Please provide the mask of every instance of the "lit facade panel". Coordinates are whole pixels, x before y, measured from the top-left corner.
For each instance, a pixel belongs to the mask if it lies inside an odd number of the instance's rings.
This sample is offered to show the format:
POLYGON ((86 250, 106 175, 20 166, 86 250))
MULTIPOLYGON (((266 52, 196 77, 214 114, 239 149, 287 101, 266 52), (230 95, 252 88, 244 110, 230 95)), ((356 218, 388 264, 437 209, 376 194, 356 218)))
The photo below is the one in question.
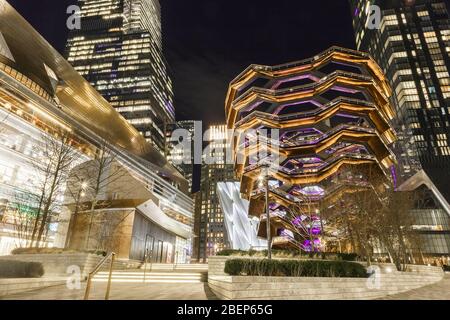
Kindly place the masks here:
POLYGON ((448 9, 444 0, 386 1, 381 0, 369 1, 350 0, 355 36, 358 50, 368 51, 383 69, 393 89, 391 101, 398 112, 394 124, 399 136, 399 142, 394 151, 398 154, 400 173, 398 178, 407 179, 423 168, 449 200, 450 162, 450 75, 450 26, 448 9), (372 30, 366 27, 371 12, 370 5, 378 5, 381 9, 381 27, 372 30))
POLYGON ((67 59, 79 73, 85 77, 111 105, 133 125, 161 154, 165 154, 165 134, 166 126, 174 122, 175 118, 172 84, 162 52, 160 10, 158 0, 112 0, 104 1, 80 0, 79 4, 81 8, 81 30, 74 30, 70 32, 66 50, 67 59))
POLYGON ((326 200, 331 203, 338 201, 343 193, 369 188, 369 180, 375 172, 389 184, 396 184, 396 158, 390 147, 396 140, 396 134, 390 125, 396 114, 389 101, 392 92, 380 68, 368 54, 337 47, 333 47, 309 59, 277 66, 252 65, 231 82, 225 105, 229 128, 234 129, 236 135, 234 147, 235 173, 241 182, 241 195, 250 201, 248 215, 260 218, 259 236, 267 239, 264 198, 266 191, 265 185, 260 178, 269 175, 269 201, 272 243, 274 247, 292 246, 306 250, 319 239, 304 239, 298 233, 299 225, 308 224, 317 235, 323 227, 318 216, 319 204, 326 200))
POLYGON ((231 249, 247 251, 251 249, 256 250, 267 248, 267 241, 259 238, 257 234, 259 225, 259 219, 255 217, 250 217, 248 213, 249 205, 248 200, 242 199, 240 195, 240 187, 239 182, 219 182, 217 185, 217 190, 224 218, 225 228, 231 249))

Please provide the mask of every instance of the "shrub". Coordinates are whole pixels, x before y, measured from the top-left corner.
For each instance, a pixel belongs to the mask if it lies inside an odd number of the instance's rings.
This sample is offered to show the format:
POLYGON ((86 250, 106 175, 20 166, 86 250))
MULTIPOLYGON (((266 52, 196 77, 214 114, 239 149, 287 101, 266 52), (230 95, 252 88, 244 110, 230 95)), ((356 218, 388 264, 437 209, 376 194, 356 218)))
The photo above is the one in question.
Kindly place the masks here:
POLYGON ((32 247, 30 248, 18 248, 14 249, 11 253, 14 255, 25 254, 59 254, 61 253, 65 250, 61 248, 42 248, 32 247))
MULTIPOLYGON (((345 261, 355 261, 358 259, 358 255, 355 253, 343 253, 321 252, 311 253, 303 252, 299 250, 291 249, 272 249, 272 256, 274 257, 287 258, 302 257, 307 257, 310 259, 342 260, 345 261)), ((251 250, 247 251, 241 250, 226 249, 217 253, 217 256, 239 256, 262 257, 267 257, 267 250, 258 251, 256 250, 251 250)))
POLYGON ((218 256, 238 256, 247 254, 247 251, 239 250, 229 249, 225 249, 215 254, 218 256))
POLYGON ((300 277, 351 277, 364 278, 368 277, 366 270, 364 266, 355 262, 341 261, 315 260, 279 260, 257 259, 231 259, 226 261, 224 272, 233 276, 241 275, 256 276, 277 276, 300 277))
POLYGON ((83 251, 70 249, 56 248, 44 248, 33 247, 29 248, 17 248, 13 250, 12 250, 11 254, 13 255, 28 254, 52 254, 73 253, 91 253, 93 254, 106 256, 107 253, 105 251, 97 250, 93 250, 83 251))
POLYGON ((44 276, 44 269, 41 263, 37 262, 28 262, 8 260, 0 260, 0 278, 38 278, 44 276))
POLYGON ((339 260, 350 261, 356 261, 358 257, 358 254, 354 253, 337 253, 337 256, 339 260))

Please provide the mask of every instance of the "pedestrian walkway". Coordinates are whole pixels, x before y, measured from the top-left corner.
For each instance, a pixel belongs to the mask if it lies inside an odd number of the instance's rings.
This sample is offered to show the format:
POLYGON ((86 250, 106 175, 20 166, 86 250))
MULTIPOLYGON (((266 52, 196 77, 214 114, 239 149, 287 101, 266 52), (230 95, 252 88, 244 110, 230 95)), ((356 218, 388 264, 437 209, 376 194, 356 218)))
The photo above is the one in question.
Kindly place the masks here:
MULTIPOLYGON (((207 270, 205 266, 199 265, 190 265, 186 266, 178 265, 159 265, 155 264, 143 269, 127 270, 114 270, 112 276, 110 300, 198 300, 217 299, 210 290, 207 283, 207 270)), ((62 285, 30 291, 5 297, 0 297, 0 299, 17 300, 79 300, 84 299, 84 295, 86 284, 84 281, 79 289, 69 289, 66 285, 62 285)), ((93 279, 91 287, 89 300, 103 300, 105 297, 106 288, 109 276, 109 272, 105 271, 100 271, 93 279)))
MULTIPOLYGON (((129 282, 121 281, 124 279, 118 278, 112 282, 111 289, 110 300, 217 300, 217 297, 210 290, 207 283, 196 279, 193 281, 173 283, 167 282, 155 282, 151 277, 146 279, 146 282, 136 280, 129 282)), ((84 298, 85 284, 84 282, 80 289, 70 290, 64 285, 31 291, 23 293, 0 298, 4 300, 80 300, 84 298)), ((380 300, 450 300, 450 274, 447 273, 442 281, 434 284, 402 293, 381 298, 380 300)), ((93 282, 90 296, 90 300, 104 300, 104 296, 106 291, 106 284, 102 279, 103 275, 99 280, 93 282)))
MULTIPOLYGON (((213 300, 217 299, 209 289, 207 283, 198 282, 194 283, 132 283, 114 282, 111 287, 110 300, 213 300)), ((69 290, 65 285, 31 291, 6 297, 0 298, 6 300, 83 300, 85 288, 85 282, 79 290, 69 290)), ((104 296, 106 291, 106 283, 98 282, 93 282, 89 300, 104 300, 104 296)))
POLYGON ((416 289, 406 292, 381 298, 380 300, 450 300, 450 274, 446 273, 443 280, 437 283, 420 288, 416 289))

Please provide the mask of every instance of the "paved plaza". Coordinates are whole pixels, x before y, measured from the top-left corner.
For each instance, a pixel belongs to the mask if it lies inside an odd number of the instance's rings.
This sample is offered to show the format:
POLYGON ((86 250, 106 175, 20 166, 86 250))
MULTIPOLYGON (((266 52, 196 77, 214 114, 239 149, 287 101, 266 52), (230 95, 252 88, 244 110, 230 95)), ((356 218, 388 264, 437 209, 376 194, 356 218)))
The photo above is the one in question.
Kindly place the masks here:
POLYGON ((446 273, 443 280, 435 284, 430 285, 403 293, 398 294, 385 297, 383 300, 450 300, 450 273, 446 273))
MULTIPOLYGON (((209 289, 206 283, 148 283, 144 284, 134 283, 113 283, 111 289, 110 300, 200 300, 217 299, 209 289)), ((0 297, 0 299, 9 300, 80 300, 84 298, 85 284, 78 290, 69 290, 65 285, 61 285, 53 287, 31 291, 6 297, 0 297)), ((106 283, 93 283, 89 300, 103 300, 106 290, 106 283)))
MULTIPOLYGON (((213 300, 217 299, 208 287, 207 283, 122 283, 112 283, 110 299, 113 300, 213 300)), ((448 272, 442 281, 432 285, 427 286, 407 292, 382 298, 382 300, 450 300, 450 275, 448 272)), ((65 285, 42 289, 32 291, 1 298, 7 300, 83 300, 85 283, 80 290, 68 290, 65 285)), ((106 283, 93 282, 90 299, 95 300, 103 300, 106 289, 106 283)))

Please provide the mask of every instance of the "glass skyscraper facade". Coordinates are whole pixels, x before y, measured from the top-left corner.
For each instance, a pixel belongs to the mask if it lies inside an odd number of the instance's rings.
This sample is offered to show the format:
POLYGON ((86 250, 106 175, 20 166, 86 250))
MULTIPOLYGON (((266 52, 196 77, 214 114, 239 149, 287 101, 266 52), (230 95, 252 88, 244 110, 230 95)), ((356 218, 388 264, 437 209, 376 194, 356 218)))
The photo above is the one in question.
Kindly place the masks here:
POLYGON ((66 55, 68 60, 80 74, 86 78, 112 106, 132 124, 161 154, 165 154, 165 133, 167 125, 173 123, 175 119, 172 85, 162 51, 160 6, 158 0, 79 0, 78 4, 81 9, 81 29, 71 31, 67 42, 66 55))
MULTIPOLYGON (((196 121, 192 120, 181 120, 169 125, 166 131, 166 157, 169 163, 171 163, 186 179, 189 183, 189 189, 192 193, 193 174, 194 162, 194 140, 196 121), (181 130, 186 130, 187 138, 191 147, 189 150, 184 150, 182 147, 182 142, 173 140, 178 140, 175 138, 172 139, 172 135, 175 131, 180 129, 181 130), (189 157, 191 163, 186 163, 186 161, 189 157)), ((201 125, 201 122, 196 122, 200 125, 201 125)))
POLYGON ((206 155, 210 159, 214 159, 213 163, 207 163, 202 165, 200 190, 195 196, 195 215, 194 230, 195 236, 193 257, 199 261, 206 261, 207 257, 214 255, 218 252, 229 247, 224 220, 224 216, 217 191, 217 184, 220 182, 234 181, 234 169, 232 164, 227 164, 227 153, 231 151, 227 142, 227 129, 225 125, 216 125, 209 127, 207 140, 210 144, 204 153, 204 163, 206 155))
MULTIPOLYGON (((416 175, 421 176, 420 170, 423 169, 446 200, 450 201, 450 62, 450 24, 448 10, 444 0, 418 0, 362 1, 350 0, 357 47, 360 50, 369 52, 384 70, 393 89, 392 102, 397 112, 395 124, 399 139, 395 149, 399 166, 399 180, 416 179, 416 175), (371 5, 377 5, 381 9, 380 24, 378 28, 369 28, 369 24, 375 22, 371 5)), ((415 222, 414 229, 419 233, 422 244, 422 253, 427 256, 446 255, 450 252, 449 213, 431 190, 423 185, 416 190, 424 196, 412 212, 415 222)))
POLYGON ((369 52, 383 69, 393 89, 392 102, 396 109, 397 114, 395 126, 400 138, 396 149, 400 171, 399 178, 408 178, 421 169, 425 170, 448 200, 450 196, 450 59, 450 26, 448 10, 444 0, 350 0, 357 46, 358 50, 369 52), (381 10, 381 24, 374 28, 370 25, 376 20, 372 5, 377 5, 381 10))

